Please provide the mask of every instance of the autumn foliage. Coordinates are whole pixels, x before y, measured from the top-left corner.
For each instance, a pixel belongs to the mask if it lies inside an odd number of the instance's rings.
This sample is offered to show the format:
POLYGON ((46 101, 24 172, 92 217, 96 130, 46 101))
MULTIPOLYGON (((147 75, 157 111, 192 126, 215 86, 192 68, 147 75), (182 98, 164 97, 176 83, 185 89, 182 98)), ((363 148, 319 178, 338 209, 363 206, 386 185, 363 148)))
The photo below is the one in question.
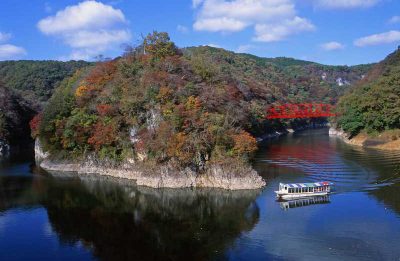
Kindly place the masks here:
POLYGON ((106 104, 98 104, 96 107, 97 113, 101 116, 112 116, 113 112, 114 114, 114 109, 112 105, 106 104))
POLYGON ((85 95, 89 90, 89 88, 87 86, 83 85, 81 86, 80 86, 76 89, 75 94, 76 97, 81 97, 85 95))
POLYGON ((102 121, 98 121, 94 126, 91 136, 88 140, 88 144, 92 145, 97 152, 102 146, 111 146, 116 140, 116 128, 115 124, 111 123, 108 124, 102 121))
POLYGON ((200 171, 204 169, 209 161, 222 162, 227 156, 243 163, 257 149, 256 140, 245 129, 249 128, 244 123, 250 116, 241 92, 235 84, 220 78, 213 73, 197 74, 194 62, 183 56, 165 33, 154 32, 147 37, 142 45, 116 60, 98 63, 88 72, 83 72, 75 77, 75 81, 71 81, 60 87, 44 113, 49 116, 41 124, 44 136, 51 151, 66 151, 78 156, 93 153, 120 160, 145 154, 146 160, 158 164, 171 164, 178 168, 190 168, 200 171), (205 74, 208 80, 202 80, 205 74))
POLYGON ((105 62, 99 62, 93 69, 86 78, 85 81, 90 85, 97 86, 105 84, 113 78, 117 69, 115 61, 107 61, 105 62))
POLYGON ((31 131, 31 135, 34 139, 35 138, 39 135, 39 129, 42 119, 42 114, 37 114, 29 123, 31 131))
POLYGON ((256 139, 247 132, 245 131, 241 131, 240 133, 232 135, 233 140, 234 142, 233 152, 238 155, 246 154, 250 154, 256 151, 257 149, 257 143, 256 139))

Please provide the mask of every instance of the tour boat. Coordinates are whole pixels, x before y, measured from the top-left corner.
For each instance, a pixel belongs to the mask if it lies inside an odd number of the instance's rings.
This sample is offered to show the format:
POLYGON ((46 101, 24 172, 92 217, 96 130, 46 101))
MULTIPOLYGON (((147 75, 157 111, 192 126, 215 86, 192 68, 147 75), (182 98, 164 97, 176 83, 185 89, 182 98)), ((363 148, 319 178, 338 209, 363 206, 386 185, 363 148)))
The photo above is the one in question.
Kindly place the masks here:
POLYGON ((314 183, 306 183, 286 184, 280 183, 279 186, 279 190, 274 192, 276 193, 278 198, 285 199, 301 198, 311 196, 321 196, 329 194, 331 192, 331 188, 334 184, 330 182, 316 182, 314 183))

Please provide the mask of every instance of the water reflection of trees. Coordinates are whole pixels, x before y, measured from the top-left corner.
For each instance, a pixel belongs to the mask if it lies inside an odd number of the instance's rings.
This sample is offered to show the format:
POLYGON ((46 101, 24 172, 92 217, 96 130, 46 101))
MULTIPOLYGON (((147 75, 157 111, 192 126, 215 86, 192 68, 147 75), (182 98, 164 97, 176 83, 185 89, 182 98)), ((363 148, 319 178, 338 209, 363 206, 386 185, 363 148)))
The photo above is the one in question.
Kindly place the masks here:
POLYGON ((365 180, 365 190, 368 191, 368 194, 374 196, 376 199, 400 214, 400 199, 399 195, 400 191, 400 152, 396 151, 389 151, 370 149, 354 146, 351 147, 341 143, 338 150, 343 158, 351 162, 354 161, 366 169, 371 170, 376 176, 371 178, 373 180, 365 180))
POLYGON ((12 208, 21 207, 30 207, 35 206, 38 202, 38 195, 32 189, 34 185, 33 181, 31 177, 0 177, 0 212, 5 211, 12 208))
MULTIPOLYGON (((16 181, 20 191, 18 195, 9 195, 5 201, 10 202, 15 202, 14 196, 19 199, 24 198, 31 198, 34 202, 19 201, 23 204, 40 203, 47 209, 49 220, 54 230, 62 243, 69 244, 81 243, 92 251, 95 256, 102 260, 202 260, 218 258, 224 258, 223 254, 225 249, 231 245, 240 234, 253 228, 258 221, 259 215, 259 210, 255 202, 258 191, 244 191, 232 192, 220 190, 192 190, 188 189, 176 190, 157 190, 118 183, 114 181, 45 178, 34 181, 16 181)), ((5 190, 9 184, 0 187, 0 196, 5 190)), ((13 206, 20 204, 16 202, 13 206)))

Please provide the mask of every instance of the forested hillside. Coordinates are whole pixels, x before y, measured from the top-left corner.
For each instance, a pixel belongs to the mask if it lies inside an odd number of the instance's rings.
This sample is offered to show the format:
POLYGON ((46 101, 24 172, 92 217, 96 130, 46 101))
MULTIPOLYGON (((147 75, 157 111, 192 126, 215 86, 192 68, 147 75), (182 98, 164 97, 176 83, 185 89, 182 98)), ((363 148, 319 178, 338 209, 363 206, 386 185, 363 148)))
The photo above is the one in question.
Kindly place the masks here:
MULTIPOLYGON (((262 134, 277 127, 280 122, 266 122, 265 117, 265 107, 273 103, 319 101, 334 103, 340 93, 338 85, 328 80, 328 76, 334 79, 333 69, 324 71, 324 66, 309 64, 321 69, 310 76, 311 69, 302 69, 299 64, 283 63, 281 58, 275 63, 268 60, 209 47, 191 48, 180 50, 170 40, 167 34, 154 32, 146 37, 142 45, 133 48, 118 59, 99 63, 92 69, 79 71, 71 78, 64 81, 51 99, 43 114, 36 118, 33 125, 33 133, 41 138, 46 149, 61 155, 80 157, 91 153, 120 160, 132 157, 156 164, 171 164, 178 168, 187 167, 198 170, 204 169, 207 164, 214 162, 237 165, 246 164, 257 146, 254 136, 262 134)), ((365 67, 346 68, 345 75, 361 79, 365 67)))
POLYGON ((42 108, 45 103, 51 96, 55 88, 57 88, 62 80, 73 75, 75 71, 81 68, 86 67, 91 64, 83 61, 57 62, 59 61, 5 61, 0 63, 0 140, 5 141, 7 144, 18 145, 30 143, 30 133, 29 122, 42 108))
POLYGON ((251 77, 260 82, 272 82, 279 87, 283 86, 286 90, 282 94, 280 98, 285 98, 286 101, 315 101, 331 103, 336 103, 339 96, 343 95, 344 91, 350 86, 363 78, 368 71, 372 68, 373 64, 360 65, 354 66, 336 66, 324 65, 312 62, 283 57, 273 58, 263 58, 248 54, 238 54, 218 48, 204 46, 184 49, 184 53, 188 56, 201 54, 203 56, 207 57, 220 65, 223 72, 233 77, 251 77), (319 92, 316 96, 317 91, 319 92))
POLYGON ((345 131, 353 136, 364 130, 370 133, 379 132, 386 130, 400 129, 400 50, 397 50, 381 62, 373 67, 366 77, 361 81, 348 93, 340 99, 338 106, 338 111, 340 115, 337 120, 337 124, 345 131))
POLYGON ((90 63, 82 61, 71 61, 67 62, 53 61, 4 61, 0 63, 0 81, 7 87, 15 91, 28 100, 40 107, 50 98, 54 90, 64 78, 72 76, 74 72, 78 69, 88 66, 90 63))

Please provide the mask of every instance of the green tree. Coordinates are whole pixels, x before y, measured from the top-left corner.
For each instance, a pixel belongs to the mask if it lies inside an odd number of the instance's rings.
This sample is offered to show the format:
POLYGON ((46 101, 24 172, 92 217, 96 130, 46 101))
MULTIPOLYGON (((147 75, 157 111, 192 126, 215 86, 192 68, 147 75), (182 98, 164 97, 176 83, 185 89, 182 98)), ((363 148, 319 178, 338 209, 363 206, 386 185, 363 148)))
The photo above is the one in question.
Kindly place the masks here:
POLYGON ((147 35, 144 39, 143 43, 145 50, 145 52, 153 55, 154 57, 159 58, 163 58, 167 56, 171 56, 177 54, 177 48, 174 43, 170 40, 169 34, 165 32, 161 32, 153 31, 153 33, 147 35))

